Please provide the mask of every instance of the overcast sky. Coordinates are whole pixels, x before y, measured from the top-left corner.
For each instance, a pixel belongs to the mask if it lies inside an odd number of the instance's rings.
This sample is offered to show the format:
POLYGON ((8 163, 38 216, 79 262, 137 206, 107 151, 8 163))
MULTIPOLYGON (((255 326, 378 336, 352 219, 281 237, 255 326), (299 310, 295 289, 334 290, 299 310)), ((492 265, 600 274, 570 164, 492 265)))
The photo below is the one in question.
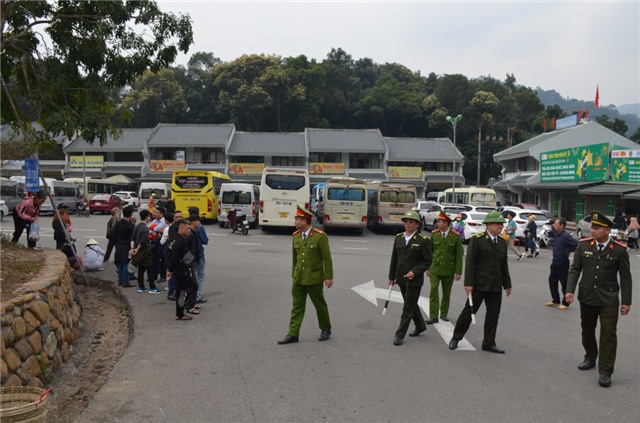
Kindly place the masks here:
POLYGON ((195 43, 187 56, 181 56, 176 64, 186 64, 189 56, 198 51, 210 52, 224 61, 231 61, 244 54, 273 54, 286 57, 304 54, 321 62, 332 48, 342 48, 356 60, 367 56, 377 63, 396 62, 424 75, 434 72, 439 75, 460 73, 470 78, 487 75, 504 81, 506 73, 514 74, 518 83, 534 88, 554 89, 565 97, 593 101, 599 83, 600 105, 640 103, 640 4, 637 0, 624 2, 446 2, 411 1, 364 2, 328 1, 304 2, 271 1, 235 2, 179 0, 157 0, 162 10, 189 14, 192 18, 195 43))

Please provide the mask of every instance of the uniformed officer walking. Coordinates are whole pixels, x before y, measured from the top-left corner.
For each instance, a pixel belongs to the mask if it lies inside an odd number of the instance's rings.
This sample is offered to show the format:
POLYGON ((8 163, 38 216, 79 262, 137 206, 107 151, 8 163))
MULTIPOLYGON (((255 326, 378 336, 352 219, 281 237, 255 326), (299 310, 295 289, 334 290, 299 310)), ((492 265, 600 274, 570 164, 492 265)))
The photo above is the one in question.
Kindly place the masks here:
POLYGON ((446 213, 441 212, 437 218, 437 229, 432 231, 430 239, 433 250, 433 261, 427 273, 429 277, 430 283, 429 319, 425 322, 428 324, 438 323, 439 317, 445 321, 449 321, 448 314, 451 291, 455 277, 456 281, 461 279, 463 250, 460 234, 450 227, 452 221, 446 213), (442 300, 441 305, 439 299, 439 285, 442 284, 442 300))
POLYGON ((484 337, 481 350, 497 353, 504 354, 504 350, 496 346, 495 340, 502 299, 502 289, 506 291, 507 296, 511 296, 512 288, 507 259, 507 243, 500 235, 506 220, 497 212, 489 212, 483 221, 486 226, 486 231, 471 237, 467 250, 465 265, 464 284, 467 295, 471 294, 473 302, 473 310, 467 301, 456 323, 452 339, 449 344, 450 350, 455 350, 467 331, 471 322, 471 314, 476 312, 484 301, 486 305, 486 311, 484 327, 484 337))
POLYGON ((402 219, 405 228, 405 232, 397 234, 394 242, 389 271, 389 285, 398 284, 404 300, 404 304, 400 324, 396 332, 393 343, 397 346, 402 344, 411 320, 413 319, 416 329, 408 335, 414 338, 427 329, 424 319, 418 305, 420 292, 424 282, 424 274, 431 264, 432 260, 432 252, 430 240, 418 231, 421 221, 420 217, 416 211, 411 210, 406 212, 402 219))
POLYGON ((289 330, 285 338, 277 343, 282 345, 298 342, 300 328, 305 314, 306 300, 308 294, 315 307, 321 332, 319 340, 324 341, 328 340, 331 334, 331 324, 327 305, 323 292, 323 283, 327 288, 331 288, 333 284, 333 271, 331 254, 327 235, 322 231, 311 227, 312 213, 298 205, 294 223, 297 230, 293 235, 292 245, 293 255, 292 278, 293 278, 292 295, 293 302, 289 330))
POLYGON ((573 303, 575 290, 580 277, 578 297, 580 304, 582 335, 582 343, 585 350, 584 361, 577 366, 581 370, 587 370, 595 367, 595 361, 598 356, 598 344, 594 333, 600 318, 600 346, 598 366, 599 372, 599 386, 610 387, 616 357, 617 341, 616 329, 618 318, 618 308, 620 304, 620 315, 627 315, 630 310, 632 291, 632 282, 629 257, 626 246, 611 239, 610 232, 613 222, 599 211, 592 211, 591 216, 591 228, 593 237, 581 239, 575 253, 569 273, 567 292, 565 298, 568 303, 573 303), (621 302, 618 298, 621 293, 621 302))

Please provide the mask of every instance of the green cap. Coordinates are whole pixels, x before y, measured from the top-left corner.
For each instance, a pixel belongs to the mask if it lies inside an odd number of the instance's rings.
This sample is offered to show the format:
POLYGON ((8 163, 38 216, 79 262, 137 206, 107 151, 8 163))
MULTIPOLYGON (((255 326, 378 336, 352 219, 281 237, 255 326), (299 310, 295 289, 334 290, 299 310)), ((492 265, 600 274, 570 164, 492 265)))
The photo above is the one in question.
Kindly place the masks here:
POLYGON ((409 210, 402 216, 401 220, 403 221, 407 219, 409 219, 417 221, 419 224, 421 221, 420 217, 418 213, 419 212, 417 212, 413 210, 409 210))
POLYGON ((495 212, 491 212, 486 215, 483 221, 484 224, 493 223, 506 223, 506 221, 498 211, 493 211, 495 212))
POLYGON ((590 215, 591 219, 591 224, 606 227, 611 227, 613 226, 613 222, 606 216, 602 213, 599 211, 596 210, 592 211, 590 215))

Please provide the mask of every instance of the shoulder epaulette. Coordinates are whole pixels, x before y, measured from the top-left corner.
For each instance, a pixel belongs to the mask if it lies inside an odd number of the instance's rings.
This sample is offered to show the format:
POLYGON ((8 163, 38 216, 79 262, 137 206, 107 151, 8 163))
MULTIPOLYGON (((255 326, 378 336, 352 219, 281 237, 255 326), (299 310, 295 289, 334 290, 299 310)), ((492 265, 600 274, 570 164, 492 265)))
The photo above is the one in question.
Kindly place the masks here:
POLYGON ((583 238, 578 241, 583 242, 594 240, 593 239, 592 237, 591 237, 587 237, 589 238, 583 238))
POLYGON ((428 239, 427 238, 424 234, 419 234, 420 237, 424 239, 428 239))
POLYGON ((295 235, 300 233, 301 231, 302 230, 298 230, 296 231, 291 235, 295 235))
POLYGON ((612 242, 626 249, 628 248, 628 245, 620 241, 615 240, 612 242))
POLYGON ((435 234, 433 233, 438 233, 441 231, 439 229, 435 229, 430 233, 435 234))
POLYGON ((452 232, 455 234, 460 235, 460 232, 457 231, 452 229, 452 232))
POLYGON ((324 231, 321 230, 314 227, 313 230, 318 233, 323 234, 324 234, 324 231))
POLYGON ((401 233, 396 234, 396 237, 404 236, 404 232, 399 232, 401 233))
POLYGON ((475 237, 480 238, 484 236, 485 235, 484 232, 482 232, 477 234, 476 233, 475 237))

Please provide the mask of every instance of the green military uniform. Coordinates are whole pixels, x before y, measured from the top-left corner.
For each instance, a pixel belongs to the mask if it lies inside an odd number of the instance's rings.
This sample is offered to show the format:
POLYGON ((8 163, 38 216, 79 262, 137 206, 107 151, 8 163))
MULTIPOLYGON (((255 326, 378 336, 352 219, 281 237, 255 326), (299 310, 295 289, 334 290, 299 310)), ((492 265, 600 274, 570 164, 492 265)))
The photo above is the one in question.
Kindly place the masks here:
POLYGON ((430 320, 437 320, 440 315, 446 318, 449 308, 451 291, 454 280, 454 275, 462 275, 462 265, 463 249, 460 234, 454 230, 450 229, 445 237, 440 230, 436 230, 432 231, 430 240, 432 245, 433 253, 433 260, 429 269, 430 287, 430 306, 429 313, 430 320), (442 283, 442 302, 440 305, 438 288, 440 283, 442 283))
POLYGON ((632 290, 632 282, 629 257, 626 246, 610 239, 600 253, 598 246, 598 242, 592 238, 582 239, 575 252, 573 262, 570 268, 568 281, 567 292, 573 294, 579 285, 578 299, 580 303, 582 334, 582 341, 585 351, 585 361, 594 363, 598 355, 598 345, 594 334, 599 316, 601 325, 600 334, 600 356, 598 364, 600 374, 609 376, 613 373, 617 346, 617 336, 616 329, 618 318, 618 305, 631 305, 632 290), (621 293, 621 303, 618 297, 621 293))
MULTIPOLYGON (((499 234, 493 241, 489 233, 483 232, 471 238, 467 250, 465 264, 464 285, 473 287, 472 295, 473 303, 473 313, 477 312, 483 301, 487 302, 484 329, 483 349, 495 347, 495 340, 502 299, 502 290, 512 288, 507 259, 507 243, 499 234)), ((463 338, 471 322, 472 309, 467 301, 456 323, 453 336, 453 340, 459 341, 463 338)))
POLYGON ((320 330, 331 331, 331 324, 328 309, 323 292, 323 281, 333 279, 333 271, 331 254, 327 235, 323 231, 310 227, 308 237, 303 240, 303 233, 299 230, 294 233, 292 242, 293 256, 292 275, 293 283, 292 290, 293 304, 288 335, 298 338, 305 311, 307 293, 315 306, 320 330))
POLYGON ((404 301, 403 310, 400 323, 395 336, 400 339, 404 338, 409 327, 410 321, 414 321, 418 332, 426 331, 426 325, 418 305, 419 298, 421 289, 424 283, 424 273, 432 263, 432 251, 429 239, 416 231, 406 243, 404 232, 397 234, 394 242, 389 271, 389 280, 394 281, 400 288, 404 301), (412 271, 415 277, 410 280, 404 276, 412 271))

